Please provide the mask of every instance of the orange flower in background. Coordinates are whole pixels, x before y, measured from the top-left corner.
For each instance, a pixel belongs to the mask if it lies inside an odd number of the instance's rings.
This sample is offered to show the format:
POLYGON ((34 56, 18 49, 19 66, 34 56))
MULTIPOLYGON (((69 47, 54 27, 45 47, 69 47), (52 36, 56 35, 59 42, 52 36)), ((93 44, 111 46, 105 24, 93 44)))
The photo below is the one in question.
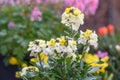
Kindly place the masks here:
POLYGON ((114 26, 111 24, 110 23, 107 27, 109 33, 114 33, 114 26))
POLYGON ((103 26, 104 27, 100 27, 98 30, 98 34, 102 36, 105 35, 109 34, 108 33, 108 31, 107 27, 103 26))

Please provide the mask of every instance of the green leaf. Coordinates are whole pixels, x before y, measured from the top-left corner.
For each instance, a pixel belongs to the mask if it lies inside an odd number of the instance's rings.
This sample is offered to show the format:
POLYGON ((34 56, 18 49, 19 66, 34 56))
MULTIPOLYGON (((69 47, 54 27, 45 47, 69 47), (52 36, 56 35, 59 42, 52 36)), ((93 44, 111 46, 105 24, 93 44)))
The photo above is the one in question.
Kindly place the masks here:
POLYGON ((0 31, 0 37, 3 37, 7 35, 7 30, 4 29, 0 31))

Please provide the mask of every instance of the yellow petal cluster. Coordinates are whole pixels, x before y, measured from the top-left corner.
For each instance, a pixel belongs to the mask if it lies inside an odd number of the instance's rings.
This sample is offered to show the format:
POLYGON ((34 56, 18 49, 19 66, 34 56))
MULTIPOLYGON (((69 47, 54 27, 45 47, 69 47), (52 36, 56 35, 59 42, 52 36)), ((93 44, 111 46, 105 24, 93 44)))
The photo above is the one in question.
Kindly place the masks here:
POLYGON ((51 46, 54 46, 56 41, 55 39, 51 39, 49 42, 50 47, 51 46))
POLYGON ((102 67, 94 72, 99 73, 101 73, 99 72, 104 73, 105 72, 105 68, 108 67, 108 63, 107 62, 109 59, 109 57, 107 56, 101 59, 100 60, 98 56, 94 54, 94 55, 87 53, 86 52, 84 58, 86 63, 89 64, 94 67, 98 66, 102 67), (97 63, 100 61, 104 62, 102 63, 97 63))
POLYGON ((64 45, 66 41, 64 36, 62 36, 59 43, 61 44, 59 45, 64 45))
POLYGON ((92 30, 87 29, 83 34, 84 39, 85 38, 89 38, 90 34, 91 36, 92 30))
POLYGON ((80 16, 81 12, 78 8, 70 7, 71 8, 66 8, 65 10, 66 14, 72 13, 72 14, 76 16, 80 16))
POLYGON ((46 55, 42 52, 40 54, 41 60, 45 63, 43 64, 48 64, 48 61, 47 63, 48 59, 48 56, 46 55))

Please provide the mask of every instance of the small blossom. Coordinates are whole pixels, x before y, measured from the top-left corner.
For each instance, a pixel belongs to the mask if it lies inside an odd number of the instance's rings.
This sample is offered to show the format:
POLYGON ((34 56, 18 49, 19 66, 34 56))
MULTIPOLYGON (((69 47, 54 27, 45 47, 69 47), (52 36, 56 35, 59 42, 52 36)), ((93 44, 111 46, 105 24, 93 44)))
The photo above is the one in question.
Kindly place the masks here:
POLYGON ((77 31, 79 28, 79 26, 83 24, 84 22, 83 23, 84 15, 78 8, 70 7, 71 8, 66 8, 64 13, 62 15, 62 23, 69 27, 73 30, 77 31))
POLYGON ((101 36, 107 35, 108 33, 108 31, 107 27, 103 26, 104 27, 100 27, 98 30, 98 34, 101 36))
POLYGON ((23 68, 28 66, 27 65, 26 63, 22 63, 22 65, 21 65, 23 68))
POLYGON ((116 45, 115 48, 119 53, 120 51, 120 45, 116 45))
POLYGON ((99 61, 99 57, 97 55, 93 55, 89 53, 85 53, 85 57, 84 58, 86 63, 88 64, 95 63, 99 61))
POLYGON ((102 58, 108 56, 108 52, 106 52, 98 51, 97 56, 98 54, 99 58, 102 58))
POLYGON ((25 77, 25 76, 29 77, 33 77, 37 75, 39 71, 39 69, 37 67, 33 66, 27 66, 29 67, 24 67, 20 73, 19 73, 21 77, 25 77))
POLYGON ((107 27, 109 33, 114 33, 114 26, 111 24, 110 23, 107 27))
POLYGON ((31 17, 31 21, 38 20, 38 21, 42 21, 42 14, 38 7, 36 5, 32 11, 31 17))
POLYGON ((42 51, 46 48, 46 42, 43 40, 38 40, 40 39, 36 40, 32 42, 29 43, 29 46, 28 51, 32 51, 31 52, 30 56, 36 56, 36 54, 42 51))
POLYGON ((42 52, 43 53, 40 53, 41 60, 42 60, 44 64, 48 64, 47 60, 48 62, 48 56, 46 55, 42 52))
POLYGON ((15 23, 12 21, 8 23, 8 27, 12 28, 15 27, 15 23))
POLYGON ((14 57, 10 57, 9 62, 11 65, 17 65, 18 63, 18 62, 17 58, 14 57))
POLYGON ((97 40, 98 42, 98 37, 96 33, 94 32, 96 31, 92 32, 92 30, 86 30, 85 32, 81 31, 80 32, 80 36, 78 40, 78 43, 81 44, 86 45, 87 44, 95 46, 98 45, 97 40))

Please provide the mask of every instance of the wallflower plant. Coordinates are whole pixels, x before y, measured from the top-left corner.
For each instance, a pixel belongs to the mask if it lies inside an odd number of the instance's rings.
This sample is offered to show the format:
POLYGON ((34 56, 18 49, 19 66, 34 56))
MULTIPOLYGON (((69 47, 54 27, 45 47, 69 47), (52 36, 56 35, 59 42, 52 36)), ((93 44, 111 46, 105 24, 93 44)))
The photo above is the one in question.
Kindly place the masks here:
POLYGON ((71 30, 72 31, 76 32, 75 34, 68 36, 63 36, 53 39, 49 40, 51 41, 47 41, 40 39, 38 39, 29 43, 29 46, 28 51, 30 52, 30 56, 34 56, 30 59, 30 62, 32 66, 25 67, 20 71, 16 72, 16 76, 24 79, 25 80, 96 80, 100 78, 98 72, 99 74, 101 68, 105 70, 105 69, 108 65, 107 66, 107 62, 105 59, 106 64, 104 68, 104 60, 103 61, 99 59, 97 55, 93 56, 85 53, 89 52, 89 47, 90 45, 95 46, 97 45, 97 37, 96 33, 91 30, 87 29, 85 32, 81 31, 79 33, 78 29, 81 23, 82 25, 83 23, 84 15, 79 9, 74 7, 70 7, 69 9, 68 7, 62 15, 62 23, 69 27, 71 30), (79 53, 78 48, 79 45, 83 45, 84 47, 82 51, 82 54, 79 53), (77 38, 75 38, 77 34, 78 35, 80 36, 77 38), (102 61, 103 63, 99 63, 102 61), (94 59, 94 60, 92 59, 93 57, 94 59), (92 62, 89 62, 90 61, 92 62))

